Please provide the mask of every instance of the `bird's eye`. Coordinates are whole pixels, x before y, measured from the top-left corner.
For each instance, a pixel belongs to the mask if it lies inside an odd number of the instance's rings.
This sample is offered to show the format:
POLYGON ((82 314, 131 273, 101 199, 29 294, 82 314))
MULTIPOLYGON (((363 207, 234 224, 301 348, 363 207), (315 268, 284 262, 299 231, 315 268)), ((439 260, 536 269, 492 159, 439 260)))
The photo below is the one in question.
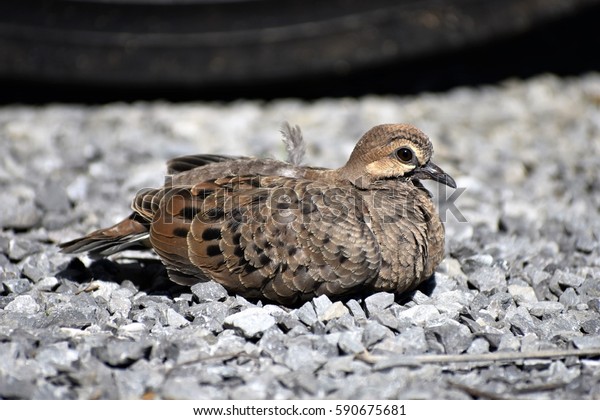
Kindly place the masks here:
POLYGON ((399 148, 396 152, 397 157, 401 162, 408 163, 412 162, 413 158, 413 152, 408 148, 402 147, 404 148, 399 148))

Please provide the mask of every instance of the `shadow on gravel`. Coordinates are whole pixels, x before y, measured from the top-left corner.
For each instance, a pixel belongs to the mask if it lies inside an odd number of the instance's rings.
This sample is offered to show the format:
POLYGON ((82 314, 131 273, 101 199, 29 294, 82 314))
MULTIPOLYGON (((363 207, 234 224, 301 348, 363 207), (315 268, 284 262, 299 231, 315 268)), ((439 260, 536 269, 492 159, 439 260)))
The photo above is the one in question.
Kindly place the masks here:
MULTIPOLYGON (((124 281, 130 281, 141 291, 145 292, 149 295, 161 295, 173 298, 185 293, 190 293, 190 286, 177 285, 169 280, 165 267, 159 260, 148 258, 129 258, 118 260, 102 259, 94 260, 88 268, 79 258, 74 258, 65 268, 55 275, 59 278, 63 278, 81 284, 87 283, 97 280, 115 282, 120 284, 124 281)), ((398 304, 403 305, 411 301, 415 293, 419 291, 430 297, 436 286, 435 274, 416 289, 396 296, 395 300, 398 304)), ((364 300, 371 293, 358 293, 342 297, 341 301, 345 302, 351 299, 357 299, 364 300)), ((306 302, 302 301, 288 307, 294 308, 301 306, 306 302)), ((249 299, 248 302, 257 303, 260 299, 249 299)), ((274 303, 263 299, 263 303, 274 303)))
POLYGON ((412 300, 416 292, 419 291, 427 296, 431 296, 437 284, 435 277, 435 273, 427 280, 419 285, 419 287, 415 289, 396 296, 395 302, 401 305, 404 305, 412 300))
POLYGON ((57 277, 64 278, 79 283, 86 283, 95 280, 109 281, 119 283, 119 284, 126 280, 130 281, 141 291, 145 292, 150 295, 163 295, 171 297, 176 297, 183 293, 189 293, 189 287, 177 285, 169 280, 167 274, 166 270, 163 265, 159 260, 148 258, 114 260, 104 259, 95 260, 87 268, 79 258, 74 258, 63 270, 57 273, 57 277))

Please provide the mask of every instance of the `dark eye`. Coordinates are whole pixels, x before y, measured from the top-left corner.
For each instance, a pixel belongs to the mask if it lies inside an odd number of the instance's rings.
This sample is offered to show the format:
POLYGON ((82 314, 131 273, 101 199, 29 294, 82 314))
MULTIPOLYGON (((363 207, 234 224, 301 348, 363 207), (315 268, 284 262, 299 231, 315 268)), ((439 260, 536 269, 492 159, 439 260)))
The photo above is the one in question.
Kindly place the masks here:
POLYGON ((400 148, 396 151, 396 155, 399 160, 405 163, 410 163, 413 159, 413 152, 408 148, 400 148))

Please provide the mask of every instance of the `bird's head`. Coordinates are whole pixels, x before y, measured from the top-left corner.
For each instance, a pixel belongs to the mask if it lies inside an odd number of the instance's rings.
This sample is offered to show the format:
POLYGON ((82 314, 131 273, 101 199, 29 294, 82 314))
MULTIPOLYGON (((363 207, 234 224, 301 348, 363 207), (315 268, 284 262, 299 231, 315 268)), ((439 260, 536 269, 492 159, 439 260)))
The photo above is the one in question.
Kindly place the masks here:
POLYGON ((431 161, 433 150, 430 139, 420 130, 411 125, 405 124, 386 124, 376 126, 365 133, 355 147, 346 165, 340 170, 344 177, 352 182, 369 183, 379 180, 390 179, 408 180, 413 179, 431 179, 456 189, 456 184, 452 177, 448 175, 440 168, 431 161))

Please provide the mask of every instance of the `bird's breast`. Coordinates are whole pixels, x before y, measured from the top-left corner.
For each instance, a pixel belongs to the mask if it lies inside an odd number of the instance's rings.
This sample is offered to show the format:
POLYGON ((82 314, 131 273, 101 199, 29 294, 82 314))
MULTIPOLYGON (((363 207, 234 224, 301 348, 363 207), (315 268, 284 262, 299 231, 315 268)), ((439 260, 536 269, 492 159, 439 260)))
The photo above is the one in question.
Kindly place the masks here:
POLYGON ((432 267, 437 266, 443 253, 443 227, 433 204, 426 192, 416 187, 410 188, 396 188, 365 191, 363 198, 369 218, 369 226, 378 242, 382 261, 379 277, 373 286, 377 289, 388 291, 401 291, 412 288, 432 274, 432 267))

